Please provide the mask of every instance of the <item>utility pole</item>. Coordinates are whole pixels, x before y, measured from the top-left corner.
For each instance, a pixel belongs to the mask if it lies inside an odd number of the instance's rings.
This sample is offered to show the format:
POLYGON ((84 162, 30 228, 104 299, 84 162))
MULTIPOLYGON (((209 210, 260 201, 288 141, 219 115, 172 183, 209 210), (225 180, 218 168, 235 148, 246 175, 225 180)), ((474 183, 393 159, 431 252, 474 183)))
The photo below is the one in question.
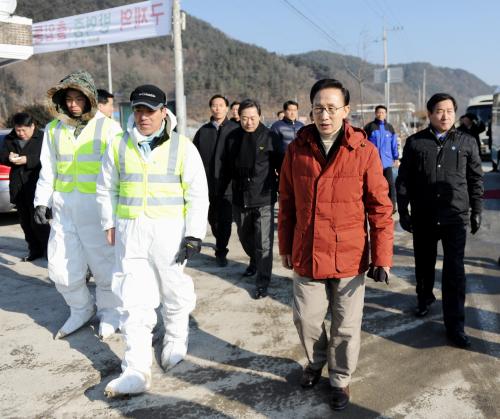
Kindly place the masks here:
MULTIPOLYGON (((383 41, 384 63, 384 67, 386 78, 385 84, 384 85, 385 89, 384 93, 385 105, 387 108, 387 116, 389 115, 390 109, 390 84, 391 78, 390 73, 390 69, 388 66, 388 54, 387 49, 388 51, 387 42, 388 41, 387 34, 387 30, 384 23, 383 30, 383 35, 382 39, 383 41)), ((400 26, 395 26, 388 30, 394 31, 398 31, 404 29, 400 26)))
POLYGON ((424 69, 423 72, 423 76, 422 95, 422 109, 425 110, 426 98, 426 69, 424 69))
POLYGON ((174 45, 175 75, 175 86, 176 108, 176 115, 178 123, 177 128, 178 133, 182 135, 186 135, 187 120, 185 96, 184 93, 183 65, 182 44, 181 34, 182 30, 180 4, 180 0, 173 0, 172 7, 172 29, 174 45))
POLYGON ((389 91, 390 87, 390 79, 388 69, 387 45, 387 31, 384 24, 383 31, 383 36, 382 38, 383 42, 384 64, 385 75, 384 92, 384 99, 385 105, 387 109, 387 114, 389 113, 390 107, 389 105, 390 95, 389 91))
POLYGON ((108 91, 113 94, 112 79, 111 59, 110 48, 110 43, 106 44, 107 50, 107 60, 108 80, 108 91))
MULTIPOLYGON (((364 81, 363 76, 363 72, 364 64, 363 64, 359 67, 358 72, 358 76, 359 76, 357 80, 359 85, 360 98, 361 118, 363 128, 365 126, 364 103, 364 96, 363 83, 364 81)), ((366 35, 363 39, 362 48, 363 46, 363 57, 362 55, 363 61, 361 62, 366 62, 366 58, 367 42, 366 35)))

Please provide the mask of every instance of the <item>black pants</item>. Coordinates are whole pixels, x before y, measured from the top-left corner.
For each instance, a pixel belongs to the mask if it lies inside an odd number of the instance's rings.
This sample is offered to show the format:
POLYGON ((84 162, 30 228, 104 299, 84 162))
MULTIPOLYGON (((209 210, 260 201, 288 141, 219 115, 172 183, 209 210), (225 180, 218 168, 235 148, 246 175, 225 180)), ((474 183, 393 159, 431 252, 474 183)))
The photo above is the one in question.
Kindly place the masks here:
POLYGON ((396 210, 396 197, 395 180, 394 180, 392 167, 388 167, 384 169, 383 170, 383 174, 387 181, 389 186, 389 196, 392 202, 394 210, 396 210))
POLYGON ((435 266, 437 254, 437 243, 441 239, 443 248, 442 292, 443 314, 445 328, 451 332, 464 330, 464 324, 465 314, 464 310, 465 296, 465 282, 464 253, 466 241, 466 226, 462 224, 432 226, 427 223, 413 223, 413 238, 415 262, 416 285, 416 292, 419 303, 428 303, 435 300, 433 292, 435 277, 435 266))
POLYGON ((245 209, 237 206, 233 206, 233 214, 237 229, 238 236, 244 250, 250 258, 250 265, 255 267, 257 271, 256 287, 267 287, 270 281, 272 272, 274 229, 274 205, 267 205, 265 206, 245 209))
POLYGON ((215 255, 219 257, 225 257, 228 252, 227 246, 231 235, 232 215, 232 204, 228 197, 217 198, 215 197, 210 197, 210 202, 208 214, 208 220, 213 234, 216 240, 216 248, 215 255))
POLYGON ((34 210, 33 201, 34 197, 29 195, 27 196, 21 193, 17 196, 16 205, 21 227, 24 233, 26 242, 27 242, 30 254, 39 255, 45 255, 47 251, 47 245, 50 232, 50 225, 39 225, 34 222, 34 210))

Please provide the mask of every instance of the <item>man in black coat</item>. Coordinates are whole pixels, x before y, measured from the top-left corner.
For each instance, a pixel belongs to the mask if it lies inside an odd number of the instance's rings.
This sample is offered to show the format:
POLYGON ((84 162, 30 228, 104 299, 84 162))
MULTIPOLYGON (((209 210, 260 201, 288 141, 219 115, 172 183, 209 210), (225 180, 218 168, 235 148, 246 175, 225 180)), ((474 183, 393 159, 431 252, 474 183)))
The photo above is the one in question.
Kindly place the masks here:
POLYGON ((472 235, 477 232, 481 223, 483 185, 481 163, 477 143, 473 137, 454 128, 456 107, 455 98, 445 93, 439 93, 432 96, 427 103, 428 116, 430 121, 429 127, 408 138, 404 147, 402 160, 396 184, 400 222, 403 229, 413 233, 413 239, 415 263, 416 288, 418 304, 415 314, 421 318, 429 313, 429 306, 436 300, 433 292, 438 241, 442 240, 443 252, 442 293, 444 322, 448 338, 458 347, 466 347, 471 344, 464 332, 465 313, 464 309, 465 297, 465 281, 464 254, 466 238, 466 226, 470 223, 472 235))
POLYGON ((237 227, 237 233, 244 250, 250 258, 250 263, 243 276, 252 276, 257 272, 256 289, 253 297, 257 299, 266 297, 272 271, 274 228, 274 207, 277 197, 277 170, 280 164, 280 146, 278 137, 260 122, 261 111, 260 106, 256 101, 248 99, 241 102, 239 110, 241 127, 235 130, 228 136, 226 149, 222 159, 221 180, 219 187, 219 194, 223 194, 231 181, 232 185, 233 216, 237 227))
POLYGON ((50 231, 50 225, 39 225, 34 222, 34 208, 33 204, 36 187, 41 167, 40 160, 40 155, 43 138, 43 132, 35 127, 32 117, 26 113, 18 113, 13 116, 14 129, 6 136, 3 149, 0 156, 0 163, 11 167, 10 178, 10 200, 16 206, 20 220, 20 224, 24 232, 29 251, 28 255, 24 257, 22 261, 31 261, 46 256, 48 239, 50 231))
POLYGON ((209 122, 205 124, 196 132, 193 143, 197 148, 201 156, 204 166, 208 183, 210 204, 209 208, 208 219, 213 234, 216 240, 216 248, 215 253, 217 265, 224 268, 228 264, 226 256, 228 252, 227 246, 231 235, 232 214, 231 195, 231 189, 229 185, 223 194, 218 194, 218 188, 221 166, 221 157, 224 151, 227 136, 240 125, 227 119, 228 107, 228 99, 218 93, 212 97, 209 102, 211 113, 211 118, 209 122))
POLYGON ((460 125, 458 128, 458 130, 462 131, 472 136, 475 140, 477 144, 479 149, 479 153, 481 154, 481 145, 480 134, 485 131, 486 128, 483 122, 477 120, 477 116, 471 113, 466 113, 460 117, 460 125))

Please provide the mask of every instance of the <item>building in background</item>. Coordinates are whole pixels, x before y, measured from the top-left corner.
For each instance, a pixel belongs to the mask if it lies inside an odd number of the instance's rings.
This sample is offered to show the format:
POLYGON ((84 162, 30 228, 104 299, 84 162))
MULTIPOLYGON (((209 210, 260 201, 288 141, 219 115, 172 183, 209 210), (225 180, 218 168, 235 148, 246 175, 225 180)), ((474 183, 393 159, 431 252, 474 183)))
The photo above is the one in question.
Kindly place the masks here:
POLYGON ((5 0, 0 2, 0 67, 7 65, 20 60, 25 60, 33 55, 32 34, 32 20, 27 18, 13 15, 18 2, 14 0, 5 0))

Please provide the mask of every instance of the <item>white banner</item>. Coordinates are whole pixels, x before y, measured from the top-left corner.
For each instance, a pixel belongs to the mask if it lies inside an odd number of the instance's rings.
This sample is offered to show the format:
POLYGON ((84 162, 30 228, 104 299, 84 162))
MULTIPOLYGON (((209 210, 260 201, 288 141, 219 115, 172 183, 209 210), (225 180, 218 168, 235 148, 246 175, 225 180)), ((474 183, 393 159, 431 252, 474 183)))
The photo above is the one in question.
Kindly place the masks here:
POLYGON ((171 32, 172 0, 151 0, 79 15, 78 15, 36 23, 32 26, 34 54, 115 43, 167 35, 171 32))

